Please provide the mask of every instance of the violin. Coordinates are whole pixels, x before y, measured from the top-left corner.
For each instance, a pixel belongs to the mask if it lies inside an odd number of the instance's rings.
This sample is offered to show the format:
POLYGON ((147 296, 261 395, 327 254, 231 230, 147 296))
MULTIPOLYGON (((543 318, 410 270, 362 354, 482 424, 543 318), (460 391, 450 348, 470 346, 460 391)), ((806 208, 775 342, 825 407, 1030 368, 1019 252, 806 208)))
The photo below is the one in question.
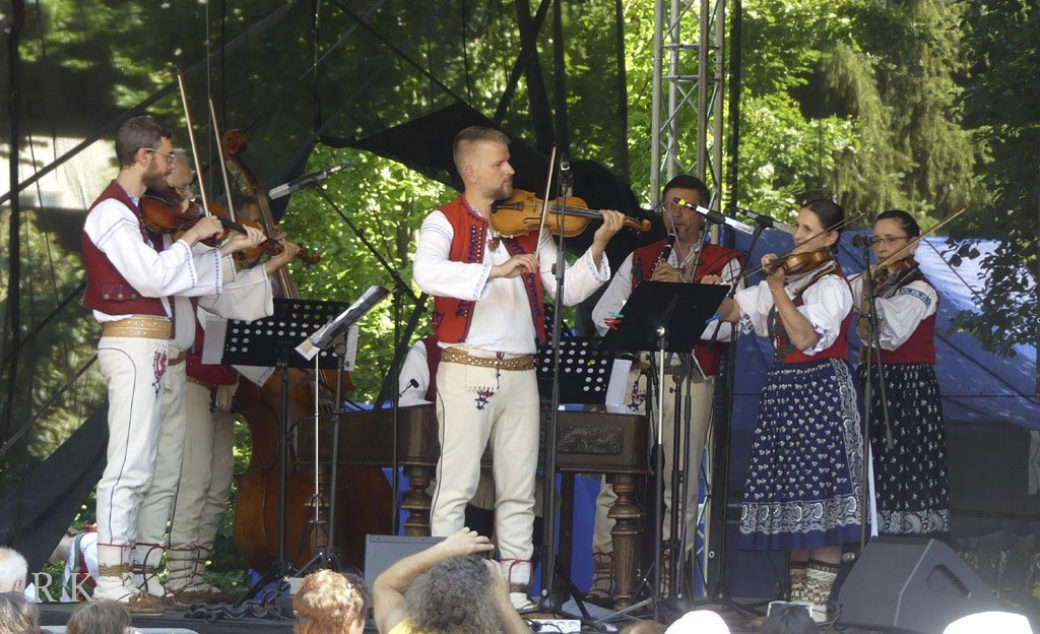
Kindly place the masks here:
POLYGON ((148 190, 140 201, 143 222, 149 231, 160 234, 172 234, 183 233, 192 227, 199 218, 192 209, 185 206, 179 192, 174 187, 170 186, 161 191, 148 190))
POLYGON ((908 257, 886 264, 879 265, 874 272, 874 280, 873 289, 875 298, 889 298, 900 288, 919 270, 919 265, 913 257, 908 257))
POLYGON ((791 254, 778 258, 765 268, 766 275, 771 275, 781 268, 787 276, 799 275, 810 272, 834 260, 830 249, 825 248, 813 251, 791 254))
MULTIPOLYGON (((491 210, 491 225, 501 236, 509 238, 528 234, 539 229, 544 201, 533 192, 515 188, 513 193, 508 199, 493 204, 491 210)), ((577 197, 567 197, 562 204, 556 201, 549 202, 544 228, 559 236, 562 229, 564 237, 572 237, 582 234, 588 227, 591 220, 602 218, 602 211, 589 209, 586 201, 577 197)), ((624 226, 633 228, 641 232, 649 231, 652 225, 649 220, 626 217, 624 226)))

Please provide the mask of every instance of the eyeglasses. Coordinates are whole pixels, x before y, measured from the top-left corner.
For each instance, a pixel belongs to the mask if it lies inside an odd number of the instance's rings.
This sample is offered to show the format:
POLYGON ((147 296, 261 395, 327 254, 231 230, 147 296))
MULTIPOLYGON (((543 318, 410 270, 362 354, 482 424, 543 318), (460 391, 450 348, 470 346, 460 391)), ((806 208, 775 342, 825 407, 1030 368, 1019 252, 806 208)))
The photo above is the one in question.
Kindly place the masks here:
POLYGON ((887 245, 893 244, 901 240, 908 240, 909 236, 886 237, 878 236, 873 236, 875 243, 883 243, 887 245))
MULTIPOLYGON (((172 163, 178 158, 174 152, 170 152, 164 155, 168 163, 172 163)), ((159 150, 155 148, 142 148, 147 151, 152 152, 159 153, 159 150)))

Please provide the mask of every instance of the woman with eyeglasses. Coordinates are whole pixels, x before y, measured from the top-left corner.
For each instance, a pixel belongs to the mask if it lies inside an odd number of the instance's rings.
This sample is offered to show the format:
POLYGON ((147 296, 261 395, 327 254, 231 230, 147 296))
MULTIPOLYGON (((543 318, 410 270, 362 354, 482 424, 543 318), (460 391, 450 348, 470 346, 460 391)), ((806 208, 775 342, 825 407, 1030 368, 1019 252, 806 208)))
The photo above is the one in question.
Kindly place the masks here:
MULTIPOLYGON (((874 363, 869 365, 873 386, 871 400, 871 445, 876 490, 878 533, 891 535, 939 536, 949 533, 949 505, 945 431, 939 387, 934 370, 935 357, 934 332, 939 299, 935 289, 920 270, 914 257, 920 234, 919 224, 906 211, 890 210, 878 215, 874 225, 874 251, 878 264, 872 264, 880 353, 871 348, 874 363), (877 359, 882 362, 892 443, 888 443, 877 359)), ((863 342, 870 340, 869 326, 870 302, 866 295, 866 276, 862 276, 853 286, 860 317, 857 330, 863 342)), ((868 370, 867 357, 863 352, 858 370, 861 385, 865 384, 868 370)))

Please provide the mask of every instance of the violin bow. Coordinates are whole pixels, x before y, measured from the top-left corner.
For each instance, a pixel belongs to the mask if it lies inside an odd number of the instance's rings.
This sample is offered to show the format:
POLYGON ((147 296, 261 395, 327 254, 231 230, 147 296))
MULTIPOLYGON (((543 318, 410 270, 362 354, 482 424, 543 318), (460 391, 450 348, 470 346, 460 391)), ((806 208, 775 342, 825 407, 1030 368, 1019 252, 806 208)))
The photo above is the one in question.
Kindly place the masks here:
MULTIPOLYGON (((231 189, 225 160, 223 151, 218 151, 218 156, 226 194, 228 213, 232 221, 237 221, 237 216, 234 207, 233 197, 231 189)), ((217 147, 222 149, 222 136, 218 124, 213 101, 211 97, 208 102, 212 128, 216 139, 217 147)))
MULTIPOLYGON (((825 234, 831 231, 837 231, 842 229, 850 223, 864 215, 864 212, 854 212, 853 215, 838 223, 831 227, 822 230, 812 235, 802 243, 811 241, 817 237, 825 234)), ((794 250, 798 248, 798 243, 778 255, 778 259, 783 259, 793 254, 794 250)), ((745 281, 755 274, 763 270, 764 267, 759 266, 746 273, 743 279, 745 281)))
POLYGON ((542 229, 546 223, 553 169, 555 168, 556 146, 554 145, 551 152, 549 166, 546 181, 545 192, 543 196, 543 205, 540 222, 538 230, 538 237, 535 250, 536 260, 539 256, 543 242, 542 235, 542 229))
MULTIPOLYGON (((910 240, 906 245, 882 261, 877 264, 878 268, 887 266, 905 257, 912 249, 915 245, 919 244, 922 239, 933 233, 959 216, 969 208, 969 204, 961 204, 935 225, 926 231, 910 240)), ((850 282, 854 281, 863 275, 863 271, 849 277, 850 282)), ((865 264, 869 267, 869 261, 865 264)))
POLYGON ((187 94, 183 70, 179 68, 176 71, 178 84, 184 109, 189 140, 195 164, 198 171, 198 177, 197 182, 200 195, 202 199, 202 208, 205 216, 210 216, 208 200, 201 171, 201 165, 195 136, 192 123, 191 110, 187 94))

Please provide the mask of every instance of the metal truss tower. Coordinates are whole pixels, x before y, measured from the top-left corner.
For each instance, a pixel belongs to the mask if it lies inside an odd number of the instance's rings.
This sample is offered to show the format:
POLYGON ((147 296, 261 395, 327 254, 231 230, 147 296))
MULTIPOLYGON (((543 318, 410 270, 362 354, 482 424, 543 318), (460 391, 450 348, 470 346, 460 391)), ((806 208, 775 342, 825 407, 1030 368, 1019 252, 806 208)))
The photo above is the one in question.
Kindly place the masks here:
MULTIPOLYGON (((723 147, 726 5, 725 0, 657 0, 655 8, 654 53, 652 108, 651 197, 655 209, 663 208, 661 186, 677 174, 687 173, 699 176, 712 193, 711 209, 720 210, 723 185, 723 147)), ((698 513, 697 534, 688 536, 689 541, 700 537, 697 553, 706 575, 706 592, 710 590, 722 576, 719 534, 712 536, 706 510, 709 505, 706 501, 698 513)), ((710 500, 714 429, 708 441, 708 464, 700 471, 707 480, 710 500)), ((700 482, 689 484, 699 488, 700 482)), ((716 422, 720 418, 716 408, 716 422)))
POLYGON ((660 186, 677 174, 688 173, 699 176, 713 193, 712 209, 718 209, 719 190, 722 186, 722 152, 725 22, 725 0, 657 0, 655 10, 652 116, 651 190, 654 203, 659 202, 660 186))

